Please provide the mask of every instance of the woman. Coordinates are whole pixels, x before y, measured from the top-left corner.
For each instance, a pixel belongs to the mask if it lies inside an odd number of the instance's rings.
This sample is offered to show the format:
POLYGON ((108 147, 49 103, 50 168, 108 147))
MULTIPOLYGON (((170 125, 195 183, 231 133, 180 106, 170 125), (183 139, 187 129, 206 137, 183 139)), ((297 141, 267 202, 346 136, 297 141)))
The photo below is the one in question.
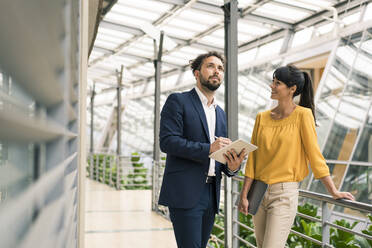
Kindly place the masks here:
POLYGON ((298 202, 298 182, 302 181, 309 173, 308 166, 309 161, 315 178, 320 179, 334 199, 344 198, 354 200, 353 196, 348 192, 341 192, 337 190, 330 176, 329 169, 318 147, 315 126, 313 87, 309 74, 289 65, 276 69, 273 75, 271 98, 278 100, 278 106, 271 110, 259 113, 256 118, 251 143, 256 145, 260 148, 250 154, 246 164, 244 185, 240 196, 239 209, 243 214, 248 214, 248 205, 247 194, 254 178, 263 181, 269 185, 268 189, 260 206, 253 220, 257 244, 259 248, 279 248, 284 247, 296 214, 298 202), (299 105, 294 104, 293 98, 301 93, 299 105))

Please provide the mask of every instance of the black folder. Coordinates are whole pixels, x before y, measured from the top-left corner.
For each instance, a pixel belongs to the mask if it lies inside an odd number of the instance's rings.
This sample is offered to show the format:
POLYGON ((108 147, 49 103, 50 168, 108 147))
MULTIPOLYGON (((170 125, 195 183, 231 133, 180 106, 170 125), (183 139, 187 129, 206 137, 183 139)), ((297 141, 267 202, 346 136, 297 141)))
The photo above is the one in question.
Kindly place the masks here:
POLYGON ((265 193, 269 185, 259 180, 253 180, 249 191, 247 197, 249 203, 248 208, 248 213, 252 215, 255 215, 263 199, 265 193))

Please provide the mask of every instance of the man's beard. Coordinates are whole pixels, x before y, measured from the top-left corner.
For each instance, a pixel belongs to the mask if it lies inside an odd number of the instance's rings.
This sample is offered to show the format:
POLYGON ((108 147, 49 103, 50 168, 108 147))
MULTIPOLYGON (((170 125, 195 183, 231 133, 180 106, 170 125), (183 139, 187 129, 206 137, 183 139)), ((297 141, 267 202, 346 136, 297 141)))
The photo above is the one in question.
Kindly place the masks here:
POLYGON ((220 87, 221 83, 220 81, 218 84, 214 84, 212 83, 208 80, 207 80, 200 74, 199 78, 201 85, 207 88, 212 91, 214 91, 216 90, 220 87))

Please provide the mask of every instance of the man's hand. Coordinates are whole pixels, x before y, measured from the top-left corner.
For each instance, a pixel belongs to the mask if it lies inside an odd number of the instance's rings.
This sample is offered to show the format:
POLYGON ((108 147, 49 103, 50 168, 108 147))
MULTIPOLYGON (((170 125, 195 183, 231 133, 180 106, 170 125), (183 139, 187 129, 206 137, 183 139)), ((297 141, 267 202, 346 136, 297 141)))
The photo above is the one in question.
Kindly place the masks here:
POLYGON ((210 154, 230 144, 231 142, 232 141, 228 138, 220 137, 219 138, 215 138, 217 139, 210 145, 210 150, 209 152, 210 154))
POLYGON ((239 169, 240 165, 243 161, 247 154, 246 155, 245 149, 242 149, 242 150, 238 156, 234 149, 227 151, 227 152, 224 156, 227 162, 228 167, 231 171, 235 171, 239 169))

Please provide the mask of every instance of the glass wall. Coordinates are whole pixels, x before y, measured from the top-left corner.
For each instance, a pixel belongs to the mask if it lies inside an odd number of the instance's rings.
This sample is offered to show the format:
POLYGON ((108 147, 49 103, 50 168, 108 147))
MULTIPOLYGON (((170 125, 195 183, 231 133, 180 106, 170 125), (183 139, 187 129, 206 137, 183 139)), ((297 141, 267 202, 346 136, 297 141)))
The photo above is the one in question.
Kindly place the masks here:
POLYGON ((80 83, 80 3, 76 1, 63 1, 43 2, 38 0, 26 7, 27 1, 9 2, 0 1, 0 31, 2 38, 0 45, 0 224, 0 233, 1 247, 78 247, 79 203, 80 187, 78 178, 80 173, 78 159, 79 114, 83 112, 79 109, 80 83), (32 7, 42 5, 42 8, 32 7))
MULTIPOLYGON (((0 202, 3 202, 15 196, 24 190, 32 183, 39 172, 34 167, 34 155, 33 151, 34 147, 34 143, 23 143, 6 140, 7 139, 0 139, 0 202)), ((6 74, 2 72, 2 82, 0 86, 0 108, 3 114, 4 112, 8 113, 14 111, 23 113, 29 116, 35 116, 35 101, 17 85, 13 79, 6 74)))
MULTIPOLYGON (((320 144, 323 149, 323 154, 330 166, 332 177, 336 185, 340 189, 350 191, 355 195, 357 201, 369 203, 372 193, 370 183, 370 170, 372 166, 371 154, 372 146, 371 138, 372 134, 371 123, 372 85, 372 43, 371 29, 357 33, 341 39, 339 45, 336 49, 334 58, 331 62, 331 66, 321 87, 317 104, 318 127, 317 130, 320 144)), ((325 189, 320 184, 318 180, 314 180, 308 186, 309 189, 317 192, 325 193, 325 189)))
MULTIPOLYGON (((154 96, 148 96, 146 97, 140 98, 128 101, 125 107, 125 110, 122 116, 122 126, 123 130, 122 137, 122 143, 123 145, 122 150, 125 154, 123 155, 129 155, 133 152, 138 152, 140 151, 148 155, 152 155, 153 148, 154 134, 154 96)), ((113 141, 113 147, 116 147, 116 137, 113 141)))
POLYGON ((272 81, 272 77, 274 70, 282 65, 282 61, 280 58, 279 60, 252 67, 240 72, 238 78, 239 82, 238 89, 238 98, 239 107, 238 105, 239 121, 239 137, 246 140, 250 140, 252 133, 256 116, 258 113, 268 109, 272 103, 270 96, 271 94, 271 90, 269 86, 272 81))
MULTIPOLYGON (((370 168, 372 168, 372 111, 371 107, 372 99, 372 42, 371 29, 341 38, 331 54, 321 82, 316 93, 316 110, 318 142, 329 167, 333 179, 337 187, 342 190, 348 190, 355 194, 357 201, 368 202, 372 197, 370 168)), ((272 79, 272 74, 275 69, 283 64, 283 60, 277 60, 251 67, 239 72, 239 137, 250 141, 255 119, 257 113, 268 109, 273 106, 273 102, 270 98, 270 90, 269 85, 272 79)), ((326 190, 320 181, 314 179, 311 175, 303 181, 301 188, 327 194, 326 190)))

